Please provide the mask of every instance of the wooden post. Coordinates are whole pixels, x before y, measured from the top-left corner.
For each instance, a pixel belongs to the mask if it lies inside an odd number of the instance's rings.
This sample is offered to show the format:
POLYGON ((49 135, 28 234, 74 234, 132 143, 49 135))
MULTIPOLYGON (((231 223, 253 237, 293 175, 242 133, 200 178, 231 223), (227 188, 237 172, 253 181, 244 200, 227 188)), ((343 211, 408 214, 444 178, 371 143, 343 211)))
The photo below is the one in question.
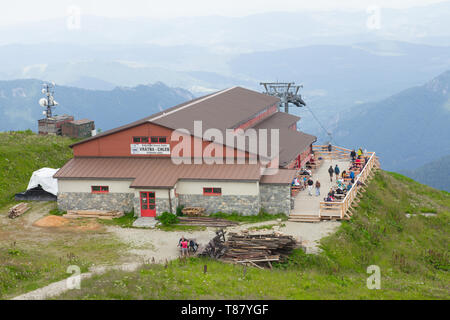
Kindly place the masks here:
POLYGON ((206 274, 207 272, 207 265, 205 264, 203 269, 203 273, 206 274))

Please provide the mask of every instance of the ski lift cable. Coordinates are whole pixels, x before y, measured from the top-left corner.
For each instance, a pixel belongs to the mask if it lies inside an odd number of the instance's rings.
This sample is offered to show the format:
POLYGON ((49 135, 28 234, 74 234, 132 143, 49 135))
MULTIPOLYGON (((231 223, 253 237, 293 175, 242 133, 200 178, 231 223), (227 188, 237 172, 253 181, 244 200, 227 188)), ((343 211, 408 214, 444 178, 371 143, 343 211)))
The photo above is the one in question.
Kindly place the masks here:
POLYGON ((336 142, 331 133, 332 132, 329 132, 317 117, 313 111, 306 105, 307 108, 310 112, 316 121, 327 135, 329 136, 330 142, 334 140, 336 142))

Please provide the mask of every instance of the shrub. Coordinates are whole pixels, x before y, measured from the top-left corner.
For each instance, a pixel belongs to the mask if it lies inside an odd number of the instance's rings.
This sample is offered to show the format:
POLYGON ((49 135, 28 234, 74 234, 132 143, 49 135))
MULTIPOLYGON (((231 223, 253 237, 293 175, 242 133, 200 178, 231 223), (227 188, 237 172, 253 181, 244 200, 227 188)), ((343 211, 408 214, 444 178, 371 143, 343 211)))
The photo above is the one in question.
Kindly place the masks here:
POLYGON ((178 223, 179 220, 178 220, 177 216, 171 213, 167 212, 164 212, 159 216, 155 218, 160 221, 162 225, 166 226, 178 223))
POLYGON ((178 207, 177 205, 176 211, 176 215, 179 216, 183 216, 182 209, 183 211, 184 205, 179 205, 178 207))

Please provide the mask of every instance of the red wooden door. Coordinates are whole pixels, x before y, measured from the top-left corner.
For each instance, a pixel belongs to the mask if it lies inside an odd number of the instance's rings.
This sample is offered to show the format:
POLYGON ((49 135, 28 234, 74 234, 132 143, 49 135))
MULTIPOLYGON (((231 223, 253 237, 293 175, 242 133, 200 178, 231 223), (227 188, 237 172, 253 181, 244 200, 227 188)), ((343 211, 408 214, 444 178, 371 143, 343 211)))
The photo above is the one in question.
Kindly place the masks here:
POLYGON ((142 217, 155 217, 156 215, 155 196, 155 192, 140 192, 140 196, 141 214, 142 217))

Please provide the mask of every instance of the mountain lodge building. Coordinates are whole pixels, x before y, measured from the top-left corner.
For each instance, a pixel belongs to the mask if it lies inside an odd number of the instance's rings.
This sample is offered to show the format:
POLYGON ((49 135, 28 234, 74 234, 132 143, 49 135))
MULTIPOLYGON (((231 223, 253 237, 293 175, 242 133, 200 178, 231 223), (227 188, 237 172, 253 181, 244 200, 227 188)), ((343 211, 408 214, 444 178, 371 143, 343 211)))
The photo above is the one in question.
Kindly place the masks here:
POLYGON ((72 145, 74 157, 63 166, 54 176, 58 181, 58 207, 62 210, 119 210, 128 212, 134 210, 136 217, 153 217, 166 211, 174 213, 178 205, 202 207, 209 213, 221 211, 227 213, 238 212, 245 215, 255 215, 262 209, 270 213, 284 213, 289 215, 294 202, 291 193, 291 184, 298 168, 303 166, 310 158, 315 137, 296 130, 299 117, 279 111, 279 98, 239 87, 233 87, 189 101, 129 124, 92 136, 72 145), (222 133, 224 138, 230 129, 234 132, 248 132, 252 129, 259 134, 267 132, 269 145, 266 154, 259 149, 255 152, 250 143, 237 146, 217 139, 217 134, 222 133), (272 129, 279 129, 279 151, 277 157, 267 156, 272 146, 272 129), (201 155, 210 154, 224 159, 223 163, 210 163, 207 158, 198 160, 196 148, 200 148, 201 155), (262 159, 278 168, 276 174, 267 174, 262 159), (196 123, 201 122, 202 133, 197 133, 196 123), (180 165, 173 160, 185 160, 180 165), (180 139, 173 139, 175 132, 180 139), (259 161, 250 161, 253 157, 259 161), (232 164, 225 161, 231 159, 232 164))

